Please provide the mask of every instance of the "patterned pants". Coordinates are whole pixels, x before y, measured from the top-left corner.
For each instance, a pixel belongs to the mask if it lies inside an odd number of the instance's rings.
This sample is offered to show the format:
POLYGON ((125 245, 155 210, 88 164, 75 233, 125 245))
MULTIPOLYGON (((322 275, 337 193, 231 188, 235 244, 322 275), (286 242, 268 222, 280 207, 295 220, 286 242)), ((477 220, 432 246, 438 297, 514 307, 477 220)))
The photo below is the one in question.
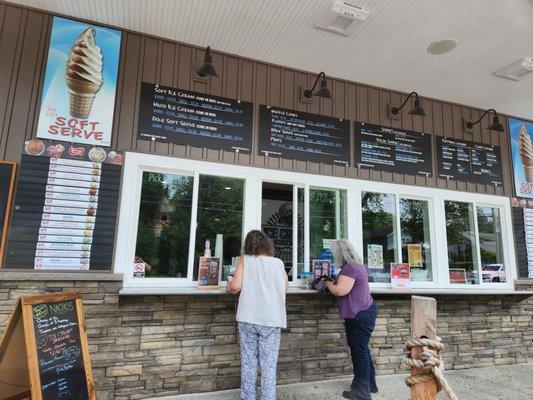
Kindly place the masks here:
POLYGON ((258 365, 259 364, 261 368, 261 378, 262 400, 276 400, 276 371, 281 332, 281 328, 258 325, 242 322, 238 323, 240 339, 241 363, 241 400, 257 400, 257 390, 256 386, 258 365))

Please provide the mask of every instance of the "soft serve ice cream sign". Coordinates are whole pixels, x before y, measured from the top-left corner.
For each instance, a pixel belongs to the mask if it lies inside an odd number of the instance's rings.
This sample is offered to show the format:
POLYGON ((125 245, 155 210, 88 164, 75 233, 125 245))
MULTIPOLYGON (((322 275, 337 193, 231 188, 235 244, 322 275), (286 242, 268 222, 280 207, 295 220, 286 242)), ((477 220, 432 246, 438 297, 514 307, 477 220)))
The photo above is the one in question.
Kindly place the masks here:
POLYGON ((513 118, 509 118, 509 130, 511 138, 511 144, 513 159, 513 166, 515 186, 515 193, 517 197, 529 198, 533 198, 533 144, 532 140, 533 134, 533 122, 513 118))
POLYGON ((37 133, 37 137, 102 146, 109 146, 111 141, 113 117, 120 51, 121 33, 117 30, 91 25, 77 21, 54 17, 49 50, 37 133))

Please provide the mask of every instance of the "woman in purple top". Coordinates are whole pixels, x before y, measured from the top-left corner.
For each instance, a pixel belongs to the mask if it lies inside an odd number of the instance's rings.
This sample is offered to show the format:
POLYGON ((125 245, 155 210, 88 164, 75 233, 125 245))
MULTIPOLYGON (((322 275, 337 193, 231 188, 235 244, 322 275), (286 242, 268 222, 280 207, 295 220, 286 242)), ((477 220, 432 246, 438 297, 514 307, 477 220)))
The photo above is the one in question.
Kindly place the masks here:
POLYGON ((367 273, 360 257, 347 240, 335 240, 330 247, 334 258, 336 267, 341 269, 336 283, 330 281, 326 283, 328 288, 338 299, 340 317, 345 319, 345 325, 347 340, 350 350, 354 372, 354 376, 350 391, 343 392, 343 398, 362 400, 371 400, 371 393, 377 393, 374 367, 370 352, 369 345, 370 338, 375 326, 375 322, 377 314, 377 307, 370 293, 367 273))

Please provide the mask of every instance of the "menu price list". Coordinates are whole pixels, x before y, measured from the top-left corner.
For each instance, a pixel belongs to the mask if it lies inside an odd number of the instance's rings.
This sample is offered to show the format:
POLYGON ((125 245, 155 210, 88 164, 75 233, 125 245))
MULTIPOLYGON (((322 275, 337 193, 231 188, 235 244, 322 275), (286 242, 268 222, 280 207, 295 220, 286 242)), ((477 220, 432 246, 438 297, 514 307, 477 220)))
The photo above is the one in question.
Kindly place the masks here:
POLYGON ((355 122, 355 158, 357 167, 369 168, 386 172, 392 172, 415 175, 432 176, 431 136, 427 134, 400 129, 358 122, 355 122))
POLYGON ((500 185, 503 183, 502 176, 500 150, 499 146, 489 145, 437 136, 437 152, 438 174, 439 178, 444 179, 450 179, 488 185, 500 185))
POLYGON ((22 158, 12 222, 9 238, 6 265, 13 268, 58 269, 86 270, 91 269, 109 269, 112 255, 118 201, 121 165, 92 161, 80 155, 79 159, 39 156, 24 154, 22 158))
POLYGON ((225 150, 249 154, 251 151, 252 137, 253 108, 252 103, 231 99, 143 82, 141 86, 140 105, 138 125, 138 138, 140 139, 225 150))
POLYGON ((533 208, 523 208, 523 215, 524 233, 527 261, 528 277, 533 278, 533 208))
POLYGON ((81 400, 88 399, 88 393, 79 328, 79 324, 75 300, 67 300, 65 301, 32 305, 32 313, 42 396, 42 400, 71 399, 81 400))
POLYGON ((305 161, 334 164, 346 166, 349 164, 350 154, 349 121, 341 119, 291 110, 261 105, 260 110, 259 141, 259 153, 265 155, 297 159, 305 161))

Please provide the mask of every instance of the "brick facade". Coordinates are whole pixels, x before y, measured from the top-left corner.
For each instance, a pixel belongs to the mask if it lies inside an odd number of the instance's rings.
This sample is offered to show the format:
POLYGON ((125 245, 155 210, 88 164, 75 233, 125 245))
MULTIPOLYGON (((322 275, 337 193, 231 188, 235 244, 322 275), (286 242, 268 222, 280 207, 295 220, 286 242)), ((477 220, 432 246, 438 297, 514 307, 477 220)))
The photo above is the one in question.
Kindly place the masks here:
MULTIPOLYGON (((0 277, 0 329, 4 329, 10 312, 19 296, 60 291, 78 291, 82 293, 93 369, 99 400, 143 399, 152 396, 228 389, 239 387, 239 355, 234 322, 235 298, 230 295, 208 296, 118 296, 122 281, 72 281, 8 280, 0 277)), ((438 296, 438 333, 445 343, 444 360, 448 369, 455 369, 528 362, 533 356, 533 297, 504 295, 438 296)), ((342 323, 339 319, 335 300, 327 295, 309 294, 305 295, 289 295, 287 304, 289 327, 283 334, 279 362, 279 383, 285 383, 325 379, 350 374, 351 366, 342 323)), ((402 372, 400 364, 403 344, 410 334, 410 296, 377 296, 379 315, 372 343, 378 374, 402 372)))

